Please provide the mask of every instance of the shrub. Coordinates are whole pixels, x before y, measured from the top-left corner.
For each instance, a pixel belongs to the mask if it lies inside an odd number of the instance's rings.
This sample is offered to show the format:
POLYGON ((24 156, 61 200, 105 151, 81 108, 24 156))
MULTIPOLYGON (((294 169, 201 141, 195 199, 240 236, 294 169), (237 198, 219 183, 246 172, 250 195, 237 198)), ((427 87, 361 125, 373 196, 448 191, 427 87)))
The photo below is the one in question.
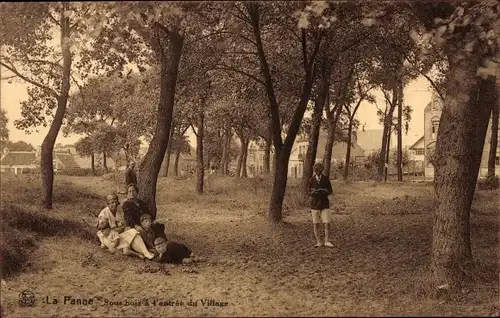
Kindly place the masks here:
POLYGON ((97 176, 101 176, 105 174, 105 170, 102 170, 96 169, 94 175, 91 168, 71 168, 69 169, 62 169, 55 172, 60 175, 75 176, 92 176, 96 175, 97 176))
POLYGON ((493 190, 498 189, 500 184, 498 176, 489 175, 485 178, 478 179, 477 186, 478 189, 483 190, 493 190))
POLYGON ((4 235, 0 243, 0 258, 3 268, 2 277, 13 274, 21 269, 23 264, 29 260, 29 256, 36 248, 35 239, 50 236, 58 236, 77 237, 86 240, 97 240, 95 229, 82 222, 80 217, 89 211, 99 211, 103 206, 103 198, 98 195, 76 187, 67 182, 61 181, 56 183, 54 191, 54 202, 60 202, 65 205, 64 210, 71 213, 70 219, 59 218, 55 213, 43 214, 34 204, 41 201, 42 194, 40 180, 36 175, 3 175, 1 180, 2 190, 0 213, 2 219, 0 229, 4 235))
POLYGON ((43 237, 50 236, 65 236, 78 237, 87 240, 95 240, 97 239, 92 228, 78 221, 53 218, 38 212, 31 212, 21 207, 11 203, 6 203, 1 206, 2 221, 1 226, 1 230, 3 234, 3 238, 0 242, 0 261, 2 265, 2 278, 16 273, 20 271, 24 263, 29 260, 29 256, 37 247, 36 240, 37 236, 43 237))
POLYGON ((1 210, 3 218, 3 222, 10 227, 17 230, 24 230, 44 236, 65 236, 78 237, 86 240, 93 239, 95 235, 91 228, 80 221, 54 218, 38 212, 32 212, 27 210, 20 206, 10 203, 2 205, 1 210))
POLYGON ((1 272, 2 278, 9 276, 21 270, 23 264, 29 260, 29 256, 36 247, 36 243, 34 237, 28 233, 24 233, 18 230, 12 228, 3 222, 1 228, 3 234, 3 238, 0 242, 0 262, 2 265, 2 270, 1 272))

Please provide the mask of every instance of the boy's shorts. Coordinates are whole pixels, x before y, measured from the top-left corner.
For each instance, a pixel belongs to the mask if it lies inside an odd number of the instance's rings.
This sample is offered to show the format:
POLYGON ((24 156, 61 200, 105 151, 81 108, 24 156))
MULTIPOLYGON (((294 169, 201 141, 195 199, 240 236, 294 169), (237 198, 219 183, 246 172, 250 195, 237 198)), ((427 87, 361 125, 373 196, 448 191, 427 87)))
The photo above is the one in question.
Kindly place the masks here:
POLYGON ((314 224, 323 223, 330 223, 330 211, 329 209, 317 210, 313 210, 312 208, 311 212, 314 224))

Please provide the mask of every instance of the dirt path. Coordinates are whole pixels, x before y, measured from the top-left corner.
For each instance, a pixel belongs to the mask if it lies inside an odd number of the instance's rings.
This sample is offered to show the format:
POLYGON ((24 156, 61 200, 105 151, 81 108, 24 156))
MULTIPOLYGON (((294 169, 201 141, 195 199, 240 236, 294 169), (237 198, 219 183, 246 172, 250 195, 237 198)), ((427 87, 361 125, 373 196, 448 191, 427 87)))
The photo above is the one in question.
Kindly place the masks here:
MULTIPOLYGON (((480 293, 481 303, 476 302, 477 295, 465 295, 462 303, 440 303, 425 298, 423 289, 419 288, 426 276, 432 233, 431 201, 428 186, 419 188, 419 197, 415 196, 415 187, 402 188, 387 196, 381 196, 380 192, 387 193, 387 189, 378 189, 365 185, 355 185, 339 190, 337 211, 333 217, 332 240, 334 248, 314 248, 310 217, 306 210, 294 210, 287 215, 285 224, 278 229, 272 228, 261 211, 254 208, 234 209, 213 209, 219 201, 188 207, 184 202, 173 202, 167 196, 160 200, 160 220, 166 221, 169 238, 186 243, 198 254, 208 257, 207 262, 191 266, 164 265, 170 276, 163 273, 144 273, 144 266, 148 264, 155 269, 158 265, 100 251, 96 245, 76 239, 48 238, 33 257, 32 266, 18 277, 8 280, 6 287, 2 288, 5 312, 14 317, 43 316, 125 316, 129 317, 152 316, 349 316, 412 315, 490 315, 498 290, 498 265, 485 262, 486 269, 490 271, 490 283, 482 283, 484 290, 475 290, 480 293), (17 305, 19 291, 30 289, 37 297, 36 306, 23 308, 17 305), (95 304, 87 306, 63 304, 64 296, 92 298, 95 304), (125 300, 135 303, 144 299, 148 299, 148 305, 135 306, 125 305, 125 300), (226 306, 209 306, 202 303, 204 299, 214 300, 226 306), (60 300, 57 305, 46 304, 41 301, 47 298, 60 300), (106 300, 117 303, 121 301, 121 305, 106 305, 106 300), (169 300, 175 303, 170 306, 159 305, 169 300), (187 305, 190 300, 197 301, 197 306, 187 305), (184 272, 188 268, 196 273, 184 272)), ((484 239, 485 230, 498 229, 497 214, 486 213, 473 216, 473 241, 476 245, 476 258, 498 251, 498 242, 484 239)))

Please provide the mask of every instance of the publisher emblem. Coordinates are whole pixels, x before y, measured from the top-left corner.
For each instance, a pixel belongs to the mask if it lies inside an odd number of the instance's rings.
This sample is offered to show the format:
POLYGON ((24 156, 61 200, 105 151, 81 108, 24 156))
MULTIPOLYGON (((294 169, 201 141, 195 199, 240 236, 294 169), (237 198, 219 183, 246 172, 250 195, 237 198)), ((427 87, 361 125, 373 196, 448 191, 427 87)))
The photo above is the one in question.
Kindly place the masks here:
POLYGON ((19 295, 19 305, 22 307, 29 307, 34 305, 35 301, 35 294, 32 292, 28 290, 23 290, 19 295))

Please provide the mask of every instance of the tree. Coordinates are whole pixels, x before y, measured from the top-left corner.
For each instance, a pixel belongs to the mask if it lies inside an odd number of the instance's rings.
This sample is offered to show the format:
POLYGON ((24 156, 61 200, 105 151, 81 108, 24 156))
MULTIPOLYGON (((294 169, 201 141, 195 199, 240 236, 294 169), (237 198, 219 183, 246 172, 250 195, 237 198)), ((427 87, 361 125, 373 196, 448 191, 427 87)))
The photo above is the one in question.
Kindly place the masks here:
POLYGON ((0 141, 5 141, 9 139, 9 131, 7 127, 8 119, 6 116, 6 112, 5 109, 0 109, 0 141))
POLYGON ((94 154, 103 153, 103 166, 107 170, 106 160, 107 156, 114 156, 115 160, 122 150, 125 154, 126 160, 137 155, 140 143, 139 137, 150 138, 152 127, 155 117, 153 112, 155 92, 153 85, 154 81, 149 81, 147 76, 154 76, 152 70, 140 76, 136 75, 129 75, 123 78, 115 76, 98 76, 90 79, 71 96, 66 118, 66 123, 63 129, 65 136, 73 133, 82 134, 92 140, 91 147, 84 147, 86 150, 85 155, 91 157, 94 161, 94 154))
MULTIPOLYGON (((309 100, 315 76, 315 61, 322 39, 324 33, 320 30, 313 30, 310 32, 305 29, 298 30, 301 35, 299 36, 302 49, 303 75, 301 76, 302 86, 301 93, 298 104, 292 112, 293 114, 292 119, 288 127, 285 140, 282 139, 282 119, 279 112, 280 108, 276 96, 275 86, 276 82, 273 78, 270 64, 266 55, 262 34, 262 29, 267 27, 262 22, 262 15, 265 5, 257 2, 244 3, 244 8, 247 12, 240 11, 243 15, 242 19, 250 24, 253 35, 253 38, 257 52, 262 79, 265 87, 267 96, 269 100, 269 111, 271 115, 273 138, 273 143, 275 151, 275 160, 274 179, 270 202, 268 217, 271 222, 279 222, 282 218, 282 207, 287 181, 288 163, 293 143, 299 130, 300 125, 309 100)), ((285 19, 280 22, 284 24, 290 22, 285 19)), ((272 11, 274 3, 267 8, 272 11)), ((280 11, 285 8, 280 4, 280 11)), ((267 10, 268 14, 272 14, 272 12, 267 10)))
POLYGON ((124 64, 125 56, 140 63, 145 61, 157 65, 160 73, 159 90, 159 98, 156 114, 156 123, 153 135, 146 154, 139 166, 139 193, 148 205, 154 219, 156 215, 156 184, 161 165, 169 142, 177 84, 179 68, 186 36, 194 36, 205 26, 201 23, 208 21, 196 10, 200 7, 200 3, 161 3, 117 3, 103 4, 112 6, 117 19, 111 21, 112 25, 102 33, 101 38, 102 45, 108 45, 106 54, 110 53, 107 33, 118 34, 127 41, 133 38, 135 47, 124 47, 114 48, 119 62, 113 61, 109 64, 124 64), (153 54, 143 54, 144 50, 153 54))
POLYGON ((95 167, 95 150, 93 146, 93 142, 91 137, 89 136, 85 136, 87 137, 80 138, 75 144, 75 149, 78 154, 83 157, 90 157, 91 159, 91 169, 94 176, 96 174, 95 167))
POLYGON ((496 104, 493 105, 491 115, 491 129, 490 146, 488 164, 488 176, 492 177, 495 176, 496 159, 497 155, 498 137, 498 132, 499 110, 500 105, 499 102, 498 91, 496 91, 497 95, 496 104))
POLYGON ((434 40, 437 48, 441 48, 447 57, 449 65, 445 83, 446 92, 437 137, 435 155, 435 172, 436 206, 434 218, 431 270, 433 276, 433 286, 454 292, 459 290, 466 282, 466 271, 472 267, 472 255, 470 237, 470 210, 477 180, 487 127, 492 108, 497 102, 495 76, 498 76, 498 65, 494 60, 498 55, 498 35, 493 31, 499 27, 499 4, 495 1, 484 1, 480 2, 465 2, 458 5, 442 2, 434 4, 412 3, 410 8, 429 33, 428 40, 434 40))
POLYGON ((0 33, 3 43, 0 64, 21 80, 32 85, 28 90, 29 100, 22 103, 22 111, 23 119, 14 122, 17 128, 27 130, 31 127, 48 124, 45 115, 53 117, 49 130, 42 143, 41 156, 41 173, 43 189, 43 204, 45 208, 52 209, 53 180, 54 176, 53 165, 53 151, 55 142, 64 118, 71 82, 73 53, 76 49, 74 39, 84 32, 85 27, 83 19, 90 10, 82 3, 63 3, 16 4, 2 3, 0 8, 2 23, 0 33), (57 48, 49 44, 54 38, 54 32, 59 34, 59 42, 57 48))

